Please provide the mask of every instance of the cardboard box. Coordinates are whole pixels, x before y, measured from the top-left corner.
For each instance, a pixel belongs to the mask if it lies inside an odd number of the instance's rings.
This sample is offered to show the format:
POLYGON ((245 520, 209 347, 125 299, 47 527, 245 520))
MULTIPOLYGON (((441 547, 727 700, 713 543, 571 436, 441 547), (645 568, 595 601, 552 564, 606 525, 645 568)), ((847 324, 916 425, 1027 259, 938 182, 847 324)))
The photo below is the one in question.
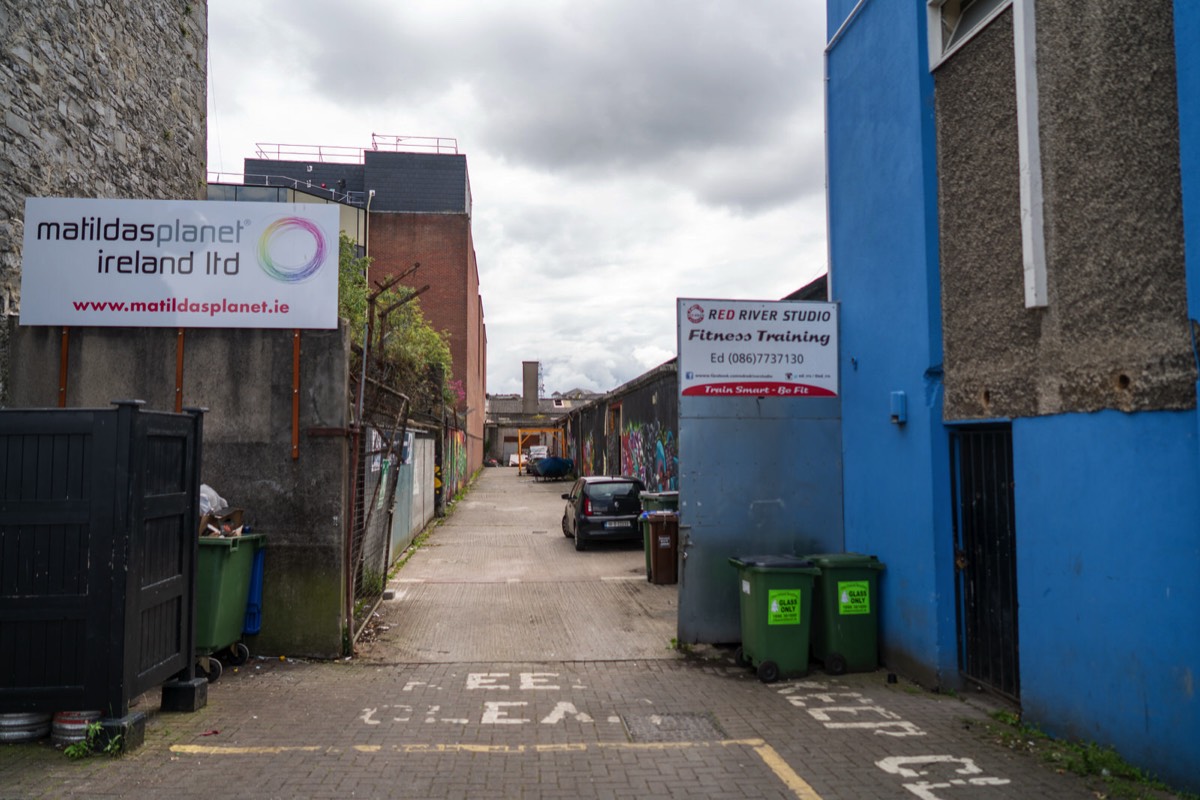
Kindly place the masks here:
POLYGON ((218 514, 211 513, 203 514, 200 521, 199 536, 240 536, 243 528, 243 509, 237 508, 230 508, 218 514))

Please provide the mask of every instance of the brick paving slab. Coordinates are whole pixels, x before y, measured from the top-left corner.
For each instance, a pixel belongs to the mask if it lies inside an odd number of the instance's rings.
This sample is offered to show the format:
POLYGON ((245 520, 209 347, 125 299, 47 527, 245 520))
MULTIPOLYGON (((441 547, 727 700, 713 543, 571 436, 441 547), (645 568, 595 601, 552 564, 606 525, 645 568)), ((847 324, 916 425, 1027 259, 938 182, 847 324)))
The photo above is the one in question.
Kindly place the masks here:
POLYGON ((963 702, 887 684, 884 672, 765 685, 730 663, 700 664, 680 658, 672 661, 372 665, 368 664, 255 661, 211 687, 209 706, 193 714, 152 714, 144 748, 119 760, 96 758, 74 764, 46 745, 0 747, 0 797, 209 797, 220 786, 249 797, 788 797, 857 798, 910 796, 903 784, 950 784, 933 790, 937 798, 1092 798, 1079 781, 1038 767, 998 746, 963 733, 964 719, 985 720, 983 711, 963 702), (882 708, 869 714, 914 735, 890 736, 870 728, 829 728, 827 720, 861 715, 829 709, 882 708), (979 772, 959 774, 968 762, 928 763, 885 771, 878 761, 929 756, 968 758, 979 772), (681 722, 710 721, 689 737, 674 736, 681 722), (668 725, 668 736, 652 736, 655 718, 668 725), (1009 781, 995 786, 968 783, 988 778, 1009 781), (903 769, 924 773, 906 778, 903 769))
POLYGON ((393 581, 399 597, 380 608, 380 636, 351 661, 323 662, 257 658, 211 685, 208 706, 192 714, 158 713, 156 693, 145 696, 136 707, 150 714, 144 747, 125 757, 71 761, 47 744, 0 745, 0 800, 47 798, 478 798, 659 798, 732 797, 866 800, 911 797, 939 800, 1019 798, 1094 798, 1080 779, 1059 774, 980 735, 974 727, 988 719, 982 705, 926 692, 905 682, 889 683, 885 672, 763 684, 719 648, 698 648, 688 655, 672 650, 674 588, 627 581, 644 558, 640 550, 614 546, 577 554, 558 530, 562 485, 515 480, 511 470, 489 470, 450 517, 393 581), (447 615, 441 586, 481 613, 447 615), (538 607, 541 625, 491 611, 521 607, 538 607))

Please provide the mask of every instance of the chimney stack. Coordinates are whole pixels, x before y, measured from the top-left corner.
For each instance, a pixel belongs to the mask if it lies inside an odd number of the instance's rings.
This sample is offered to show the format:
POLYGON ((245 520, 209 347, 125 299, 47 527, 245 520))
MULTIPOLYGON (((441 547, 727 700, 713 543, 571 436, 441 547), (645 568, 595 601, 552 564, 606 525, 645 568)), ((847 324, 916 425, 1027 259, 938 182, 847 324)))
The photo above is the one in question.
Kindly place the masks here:
POLYGON ((522 410, 523 414, 537 414, 539 406, 539 380, 540 364, 536 361, 523 361, 523 389, 522 410))

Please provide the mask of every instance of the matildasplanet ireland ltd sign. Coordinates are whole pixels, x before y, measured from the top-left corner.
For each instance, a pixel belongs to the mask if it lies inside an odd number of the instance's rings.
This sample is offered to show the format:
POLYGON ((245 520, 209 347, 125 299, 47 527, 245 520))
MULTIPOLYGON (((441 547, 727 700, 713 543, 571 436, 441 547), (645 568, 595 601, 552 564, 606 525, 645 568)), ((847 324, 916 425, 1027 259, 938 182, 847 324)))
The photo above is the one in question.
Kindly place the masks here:
POLYGON ((60 198, 27 198, 22 259, 20 321, 22 325, 329 329, 337 327, 339 232, 338 208, 333 205, 203 201, 172 201, 60 198))

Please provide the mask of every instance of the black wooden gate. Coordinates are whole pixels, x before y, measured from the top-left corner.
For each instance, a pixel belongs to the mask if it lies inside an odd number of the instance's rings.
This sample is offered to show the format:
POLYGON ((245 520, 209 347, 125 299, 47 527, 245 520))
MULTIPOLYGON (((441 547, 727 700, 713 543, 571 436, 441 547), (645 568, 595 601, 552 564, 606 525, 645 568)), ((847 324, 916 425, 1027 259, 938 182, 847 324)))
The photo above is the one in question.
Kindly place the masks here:
POLYGON ((952 433, 952 482, 954 502, 955 561, 957 580, 959 666, 964 675, 1016 700, 1019 696, 1018 600, 1017 596, 1015 514, 1011 425, 998 425, 958 430, 952 433))
POLYGON ((0 712, 98 710, 113 718, 125 717, 132 699, 174 676, 190 677, 194 655, 193 615, 202 424, 199 411, 183 415, 140 411, 140 401, 130 401, 110 410, 0 410, 0 712))

